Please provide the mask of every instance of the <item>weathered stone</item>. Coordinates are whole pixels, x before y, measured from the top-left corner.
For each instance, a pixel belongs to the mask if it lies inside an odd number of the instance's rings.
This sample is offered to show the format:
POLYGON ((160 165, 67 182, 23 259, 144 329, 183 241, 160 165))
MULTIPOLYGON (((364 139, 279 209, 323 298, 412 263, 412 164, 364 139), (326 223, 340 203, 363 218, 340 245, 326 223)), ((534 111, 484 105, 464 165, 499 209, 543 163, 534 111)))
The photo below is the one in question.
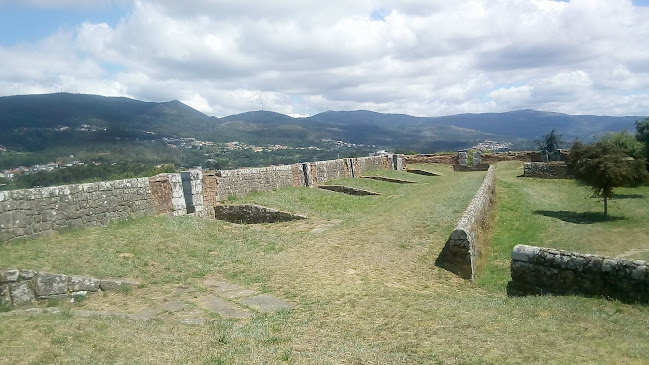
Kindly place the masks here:
POLYGON ((513 250, 511 255, 511 259, 518 261, 529 262, 533 260, 539 252, 541 248, 532 246, 524 245, 516 245, 513 250))
POLYGON ((10 284, 0 284, 0 306, 10 306, 11 304, 10 290, 9 289, 10 284))
POLYGON ((31 286, 31 283, 27 281, 17 282, 9 284, 10 295, 11 297, 11 302, 13 306, 19 306, 32 305, 35 299, 34 291, 31 286))
POLYGON ((273 312, 281 310, 291 309, 296 308, 294 304, 287 301, 268 294, 262 294, 255 296, 251 297, 240 300, 240 303, 247 305, 254 308, 259 311, 264 312, 273 312))
POLYGON ((116 290, 120 288, 133 288, 139 285, 139 282, 135 281, 128 280, 122 279, 108 279, 104 280, 101 280, 99 285, 101 290, 105 291, 109 291, 116 290))
POLYGON ((20 270, 20 279, 23 280, 31 280, 37 273, 36 271, 30 270, 20 270))
POLYGON ((19 270, 15 269, 5 269, 0 271, 0 284, 5 283, 15 282, 18 280, 19 276, 19 270))
POLYGON ((39 272, 35 277, 34 289, 37 297, 42 298, 48 297, 56 295, 66 294, 68 290, 68 276, 66 275, 46 273, 44 272, 39 272))
POLYGON ((251 317, 251 313, 248 311, 225 300, 221 298, 217 297, 209 297, 203 300, 203 302, 208 309, 225 317, 234 318, 247 318, 251 317))
POLYGON ((100 280, 91 277, 73 276, 69 276, 68 290, 73 292, 80 291, 89 291, 94 292, 99 290, 100 280))

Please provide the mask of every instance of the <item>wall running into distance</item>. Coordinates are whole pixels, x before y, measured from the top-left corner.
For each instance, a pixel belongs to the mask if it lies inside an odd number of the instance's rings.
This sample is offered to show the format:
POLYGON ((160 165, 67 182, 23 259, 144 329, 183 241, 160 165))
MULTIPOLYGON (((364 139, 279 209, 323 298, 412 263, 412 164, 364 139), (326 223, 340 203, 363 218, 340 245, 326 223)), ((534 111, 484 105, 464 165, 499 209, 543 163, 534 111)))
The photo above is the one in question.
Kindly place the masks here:
POLYGON ((459 222, 448 239, 442 251, 436 260, 436 266, 446 269, 465 279, 474 280, 476 276, 477 264, 479 252, 478 248, 478 244, 481 238, 481 233, 488 219, 493 206, 495 194, 495 170, 494 166, 490 166, 477 193, 476 193, 468 207, 463 214, 459 222))
POLYGON ((231 170, 206 171, 194 170, 179 173, 161 174, 153 177, 20 190, 0 192, 0 241, 74 228, 101 226, 113 221, 133 216, 170 214, 175 215, 191 214, 203 217, 214 217, 214 207, 230 197, 243 195, 255 191, 267 191, 285 187, 314 187, 330 180, 345 177, 359 177, 370 169, 405 169, 402 155, 384 155, 277 166, 231 170))

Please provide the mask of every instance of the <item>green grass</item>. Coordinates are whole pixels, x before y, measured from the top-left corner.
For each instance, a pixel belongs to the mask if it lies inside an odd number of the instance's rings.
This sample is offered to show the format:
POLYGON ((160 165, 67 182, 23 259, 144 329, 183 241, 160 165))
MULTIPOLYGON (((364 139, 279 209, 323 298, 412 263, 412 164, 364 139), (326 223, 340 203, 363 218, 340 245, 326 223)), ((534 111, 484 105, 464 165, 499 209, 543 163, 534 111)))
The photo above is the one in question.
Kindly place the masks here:
MULTIPOLYGON (((295 310, 256 315, 248 320, 230 320, 212 314, 204 325, 183 325, 178 320, 185 312, 163 314, 148 322, 80 317, 69 311, 78 304, 61 303, 62 314, 0 314, 0 363, 53 363, 146 364, 150 363, 245 364, 394 364, 609 363, 642 364, 649 353, 649 308, 600 299, 569 297, 539 297, 509 298, 504 294, 510 246, 520 243, 538 244, 554 238, 553 246, 562 240, 551 233, 566 222, 533 211, 597 211, 597 203, 575 197, 584 207, 571 208, 573 201, 563 198, 546 206, 544 196, 581 191, 584 197, 586 190, 571 183, 517 178, 517 165, 498 165, 498 208, 488 265, 477 284, 469 283, 433 265, 448 236, 481 183, 484 172, 456 173, 445 165, 411 166, 438 172, 444 176, 430 177, 393 171, 370 172, 419 182, 415 184, 394 184, 380 181, 345 179, 333 182, 378 191, 381 196, 357 197, 317 189, 290 188, 233 199, 238 203, 253 203, 307 215, 309 220, 276 224, 240 225, 183 217, 151 217, 120 222, 107 227, 67 232, 30 240, 6 242, 1 246, 0 267, 18 267, 101 277, 129 277, 142 281, 144 285, 131 291, 91 297, 79 304, 80 308, 135 313, 140 309, 180 298, 190 306, 186 311, 201 311, 194 299, 210 293, 202 283, 205 277, 223 277, 234 283, 288 299, 296 304, 295 310), (179 298, 173 292, 179 284, 196 290, 179 298)), ((646 210, 646 199, 623 199, 640 211, 630 214, 614 213, 627 219, 586 224, 571 223, 574 229, 596 228, 601 224, 629 230, 646 210)), ((588 245, 587 238, 569 244, 588 245)), ((645 194, 641 188, 627 194, 645 194)))

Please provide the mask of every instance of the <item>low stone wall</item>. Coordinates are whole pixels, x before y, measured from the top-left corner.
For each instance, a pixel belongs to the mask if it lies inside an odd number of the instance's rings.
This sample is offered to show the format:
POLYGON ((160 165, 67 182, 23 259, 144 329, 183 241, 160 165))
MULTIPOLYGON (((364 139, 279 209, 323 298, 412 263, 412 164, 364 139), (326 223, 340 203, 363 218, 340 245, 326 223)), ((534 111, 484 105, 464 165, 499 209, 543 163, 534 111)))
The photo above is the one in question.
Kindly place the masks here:
POLYGON ((113 221, 133 216, 161 214, 182 215, 191 214, 201 217, 213 217, 213 207, 232 196, 243 195, 255 191, 267 191, 289 186, 314 187, 332 179, 344 177, 359 177, 368 170, 378 168, 403 169, 402 155, 388 155, 345 159, 269 167, 232 170, 221 170, 204 174, 199 169, 175 173, 162 174, 149 178, 144 178, 0 192, 0 241, 74 228, 101 226, 113 221))
POLYGON ((5 240, 73 228, 98 226, 133 215, 154 215, 154 207, 151 189, 147 178, 140 178, 114 181, 19 190, 0 192, 0 240, 5 240))
POLYGON ((409 173, 411 173, 426 176, 440 176, 439 174, 432 172, 424 170, 418 169, 407 169, 406 171, 409 173))
POLYGON ((402 184, 411 184, 415 183, 414 181, 392 178, 380 176, 364 176, 363 178, 393 183, 402 184))
POLYGON ((307 219, 305 216, 279 211, 275 209, 254 205, 248 204, 246 205, 218 205, 214 207, 215 217, 216 219, 223 220, 234 223, 245 223, 249 224, 282 222, 307 219))
POLYGON ((550 179, 568 179, 572 178, 571 174, 569 173, 567 165, 563 162, 529 162, 524 164, 524 170, 523 177, 532 177, 550 179))
POLYGON ((477 264, 480 253, 478 248, 479 242, 482 238, 482 233, 491 213, 495 195, 495 169, 492 165, 487 172, 479 189, 474 197, 447 241, 442 251, 436 260, 435 265, 450 271, 465 279, 474 280, 477 274, 477 264))
POLYGON ((412 164, 416 163, 425 164, 430 164, 435 163, 451 165, 459 163, 457 154, 450 154, 430 154, 408 155, 404 155, 403 158, 406 164, 412 164))
POLYGON ((454 171, 462 172, 481 171, 486 171, 488 170, 490 165, 486 163, 479 163, 481 164, 471 165, 466 165, 454 164, 453 167, 454 171))
POLYGON ((518 245, 512 250, 511 265, 511 280, 508 285, 508 295, 539 295, 543 294, 580 295, 612 298, 627 302, 636 302, 649 303, 649 262, 593 255, 524 245, 518 245))
POLYGON ((37 300, 58 299, 68 297, 81 296, 85 296, 91 293, 102 291, 114 290, 122 286, 134 287, 139 283, 121 279, 100 280, 95 278, 84 276, 72 276, 27 270, 9 269, 0 270, 0 304, 7 306, 20 306, 33 305, 37 300))

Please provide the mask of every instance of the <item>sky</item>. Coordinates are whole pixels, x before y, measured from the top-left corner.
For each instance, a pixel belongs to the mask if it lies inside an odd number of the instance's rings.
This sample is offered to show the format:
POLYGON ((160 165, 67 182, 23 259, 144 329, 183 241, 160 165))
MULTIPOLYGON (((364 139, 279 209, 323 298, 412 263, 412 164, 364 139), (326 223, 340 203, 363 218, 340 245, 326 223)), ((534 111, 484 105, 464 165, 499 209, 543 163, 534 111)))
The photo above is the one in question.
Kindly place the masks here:
POLYGON ((204 113, 220 117, 257 109, 270 110, 297 117, 332 110, 360 110, 430 116, 532 109, 572 114, 649 116, 649 0, 454 0, 275 0, 271 1, 249 0, 0 0, 0 96, 65 92, 127 97, 148 101, 178 100, 204 113))

